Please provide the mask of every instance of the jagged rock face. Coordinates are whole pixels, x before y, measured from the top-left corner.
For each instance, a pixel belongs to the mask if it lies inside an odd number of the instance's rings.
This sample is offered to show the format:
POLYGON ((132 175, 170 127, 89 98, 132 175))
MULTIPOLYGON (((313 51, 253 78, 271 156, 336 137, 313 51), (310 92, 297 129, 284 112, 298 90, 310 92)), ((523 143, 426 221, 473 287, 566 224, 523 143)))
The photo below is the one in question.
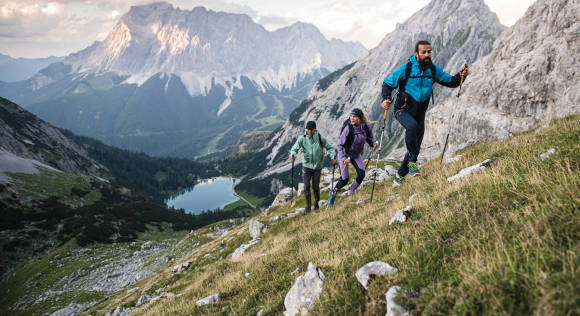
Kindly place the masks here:
POLYGON ((229 88, 240 87, 240 81, 231 80, 245 75, 264 89, 274 87, 279 90, 292 88, 301 73, 310 73, 317 68, 335 69, 360 57, 367 50, 360 44, 326 39, 314 25, 299 23, 270 32, 246 15, 209 11, 202 7, 197 7, 190 11, 180 10, 167 3, 155 3, 144 6, 134 6, 121 19, 105 40, 66 58, 64 63, 72 66, 72 71, 97 73, 114 72, 121 75, 130 75, 128 82, 143 82, 154 74, 161 72, 178 74, 192 96, 206 93, 212 86, 212 82, 225 84, 229 80, 229 88))
MULTIPOLYGON (((517 133, 546 122, 554 118, 580 112, 580 76, 577 53, 580 40, 580 0, 538 0, 531 6, 520 20, 497 39, 490 54, 476 63, 471 68, 471 74, 466 81, 459 99, 451 98, 435 107, 428 114, 426 120, 426 133, 423 147, 442 149, 453 109, 457 107, 449 138, 451 151, 475 142, 503 139, 517 133)), ((433 157, 441 152, 435 151, 425 151, 425 156, 433 157)))
POLYGON ((73 143, 58 130, 35 116, 19 106, 5 99, 0 97, 0 148, 19 157, 35 160, 60 170, 78 175, 88 174, 97 175, 104 172, 104 168, 96 162, 89 158, 86 152, 73 143))
MULTIPOLYGON (((385 37, 380 44, 350 68, 345 70, 329 85, 325 82, 328 78, 321 80, 311 91, 305 107, 299 107, 300 112, 295 111, 285 123, 282 129, 272 137, 273 141, 266 145, 273 149, 269 157, 271 163, 278 154, 281 147, 291 142, 303 132, 305 121, 315 120, 319 131, 336 144, 342 123, 347 117, 350 110, 356 107, 361 108, 369 118, 381 117, 382 110, 380 106, 382 80, 398 66, 405 63, 414 50, 414 43, 420 39, 427 39, 432 42, 434 51, 434 61, 447 71, 454 74, 459 70, 465 59, 469 63, 488 53, 491 49, 494 39, 504 30, 495 13, 492 13, 482 0, 461 1, 457 0, 433 0, 425 7, 416 13, 406 22, 397 26, 396 30, 385 37)), ((441 89, 436 99, 440 100, 451 92, 441 89)), ((387 131, 392 136, 395 125, 387 131)))

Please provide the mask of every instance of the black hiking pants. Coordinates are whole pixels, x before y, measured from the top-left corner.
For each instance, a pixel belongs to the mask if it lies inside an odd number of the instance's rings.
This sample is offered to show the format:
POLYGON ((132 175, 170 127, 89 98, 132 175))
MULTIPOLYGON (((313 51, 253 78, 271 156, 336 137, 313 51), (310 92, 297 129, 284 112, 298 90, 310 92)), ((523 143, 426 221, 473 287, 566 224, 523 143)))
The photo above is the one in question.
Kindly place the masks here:
POLYGON ((314 191, 315 203, 315 209, 319 208, 318 207, 318 203, 320 199, 320 189, 319 187, 321 175, 321 169, 316 170, 304 167, 302 168, 304 187, 304 192, 306 203, 306 209, 307 211, 311 210, 311 191, 310 193, 311 181, 312 183, 312 190, 314 191))
POLYGON ((400 124, 405 128, 405 143, 407 152, 401 165, 398 171, 399 176, 403 177, 409 172, 408 163, 411 162, 417 162, 418 157, 424 134, 425 128, 425 112, 421 111, 414 116, 404 110, 399 110, 395 113, 395 117, 400 124))

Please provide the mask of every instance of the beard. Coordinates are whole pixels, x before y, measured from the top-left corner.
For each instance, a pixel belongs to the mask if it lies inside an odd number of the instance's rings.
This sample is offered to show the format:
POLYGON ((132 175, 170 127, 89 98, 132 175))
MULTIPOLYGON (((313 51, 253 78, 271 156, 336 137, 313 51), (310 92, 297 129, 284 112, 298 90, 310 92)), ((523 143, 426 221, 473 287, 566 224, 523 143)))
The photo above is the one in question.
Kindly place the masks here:
POLYGON ((421 59, 418 62, 421 70, 425 70, 431 67, 432 65, 432 63, 431 58, 427 58, 429 57, 421 59))

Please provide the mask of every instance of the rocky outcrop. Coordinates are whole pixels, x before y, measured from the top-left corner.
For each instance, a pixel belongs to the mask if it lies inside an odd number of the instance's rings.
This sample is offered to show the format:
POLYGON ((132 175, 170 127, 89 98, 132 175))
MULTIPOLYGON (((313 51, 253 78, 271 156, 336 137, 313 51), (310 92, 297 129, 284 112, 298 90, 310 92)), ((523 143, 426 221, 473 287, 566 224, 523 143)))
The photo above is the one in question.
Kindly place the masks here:
POLYGON ((555 148, 552 148, 550 149, 546 152, 540 155, 540 157, 543 161, 544 160, 548 159, 551 155, 555 153, 555 148))
POLYGON ((84 304, 78 304, 72 301, 69 305, 64 308, 54 312, 49 316, 71 316, 79 314, 81 312, 91 306, 95 304, 97 302, 93 302, 84 304))
POLYGON ((386 294, 387 306, 387 311, 386 316, 408 316, 411 314, 395 302, 395 298, 397 297, 399 290, 400 292, 400 287, 398 286, 394 286, 390 288, 386 294))
POLYGON ((281 190, 280 190, 272 203, 270 207, 281 205, 289 201, 295 196, 296 192, 291 188, 285 188, 281 190))
POLYGON ((578 52, 580 40, 580 25, 577 20, 580 15, 580 3, 576 0, 539 0, 530 6, 522 18, 495 41, 492 52, 487 56, 479 60, 470 67, 471 74, 464 83, 460 98, 451 98, 440 103, 429 112, 426 118, 426 132, 423 145, 425 157, 433 158, 442 150, 448 129, 450 123, 449 148, 450 153, 467 144, 495 140, 500 140, 550 121, 554 118, 580 112, 580 76, 578 58, 573 52, 578 52), (454 121, 450 119, 454 110, 456 111, 454 121))
POLYGON ((487 159, 482 162, 478 164, 462 169, 459 173, 451 177, 447 178, 447 181, 450 182, 450 183, 467 176, 475 172, 478 172, 486 170, 486 168, 490 166, 493 161, 491 159, 487 159))
POLYGON ((326 277, 320 268, 318 268, 311 262, 309 262, 307 272, 303 275, 298 277, 290 290, 287 294, 284 301, 284 305, 286 309, 284 313, 285 316, 293 316, 298 314, 305 315, 307 314, 309 309, 314 305, 322 291, 323 282, 326 277))
POLYGON ((250 220, 249 223, 249 232, 252 239, 256 239, 259 238, 263 227, 264 227, 264 224, 258 221, 254 220, 250 220))
POLYGON ((390 225, 391 225, 397 222, 402 223, 404 223, 410 215, 413 209, 411 205, 409 205, 403 209, 397 210, 394 216, 390 219, 389 224, 390 225))
POLYGON ((374 261, 367 264, 360 268, 356 271, 355 275, 360 284, 366 289, 368 289, 368 283, 371 275, 390 275, 397 274, 398 270, 387 263, 379 261, 374 261))
POLYGON ((185 262, 177 265, 173 267, 172 272, 173 273, 178 273, 183 272, 187 270, 188 270, 192 263, 192 262, 193 261, 189 260, 185 262))
POLYGON ((220 301, 220 297, 219 292, 218 294, 214 294, 206 297, 202 299, 197 301, 195 304, 198 306, 202 306, 214 303, 220 301))

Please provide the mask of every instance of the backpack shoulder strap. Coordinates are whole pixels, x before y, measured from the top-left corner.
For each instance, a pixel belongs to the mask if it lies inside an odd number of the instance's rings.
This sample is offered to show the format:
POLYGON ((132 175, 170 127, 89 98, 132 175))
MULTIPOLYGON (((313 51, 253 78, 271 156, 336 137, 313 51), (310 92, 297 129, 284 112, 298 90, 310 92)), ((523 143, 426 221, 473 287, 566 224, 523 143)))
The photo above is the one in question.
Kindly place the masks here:
POLYGON ((322 149, 323 147, 324 149, 324 147, 321 135, 319 134, 321 133, 318 133, 318 137, 319 143, 322 149))
POLYGON ((373 146, 371 136, 370 138, 371 133, 368 124, 364 123, 363 122, 364 126, 366 142, 372 147, 373 146))
POLYGON ((411 61, 409 60, 406 65, 405 70, 405 77, 399 81, 399 91, 404 92, 407 81, 410 76, 412 65, 411 61))

